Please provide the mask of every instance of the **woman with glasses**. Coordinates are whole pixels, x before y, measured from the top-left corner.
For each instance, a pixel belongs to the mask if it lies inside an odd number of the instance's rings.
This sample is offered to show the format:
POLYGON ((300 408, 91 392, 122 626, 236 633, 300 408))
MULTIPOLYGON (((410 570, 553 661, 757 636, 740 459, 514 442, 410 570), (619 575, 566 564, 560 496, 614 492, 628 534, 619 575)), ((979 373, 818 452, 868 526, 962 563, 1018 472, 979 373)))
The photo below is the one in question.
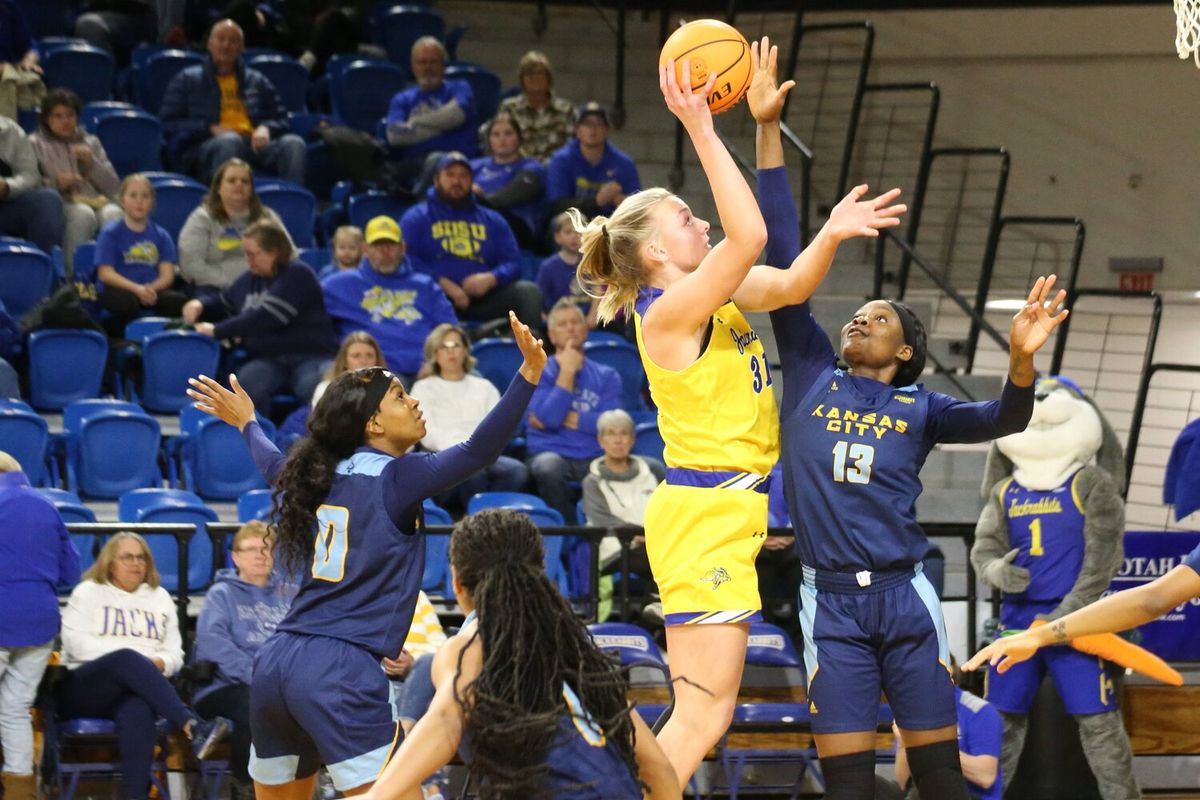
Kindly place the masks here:
POLYGON ((250 684, 254 657, 289 609, 297 587, 273 570, 274 562, 267 524, 255 519, 247 523, 234 535, 231 554, 235 568, 218 570, 199 615, 194 654, 194 662, 212 662, 216 668, 212 681, 196 690, 194 704, 200 713, 226 717, 232 720, 230 769, 233 775, 234 800, 253 797, 248 770, 251 743, 249 713, 250 684))
MULTIPOLYGON (((476 362, 470 351, 469 339, 461 327, 447 322, 435 328, 427 338, 424 347, 425 362, 421 372, 424 376, 414 383, 410 394, 421 402, 426 415, 426 433, 420 443, 425 449, 434 452, 443 451, 468 439, 486 415, 496 406, 500 399, 499 391, 489 380, 472 373, 476 362)), ((488 491, 521 491, 529 479, 528 469, 521 461, 501 455, 494 463, 434 499, 455 512, 465 509, 467 501, 476 493, 488 491)))
POLYGON ((252 747, 250 766, 257 800, 309 800, 318 768, 324 762, 338 791, 347 796, 367 792, 403 737, 389 704, 389 682, 381 664, 399 658, 413 615, 425 562, 422 501, 451 488, 496 460, 516 430, 547 360, 541 345, 510 311, 510 324, 524 360, 502 399, 465 442, 435 454, 408 452, 428 432, 420 406, 394 374, 378 367, 349 371, 333 381, 309 418, 308 433, 284 457, 256 423, 254 404, 234 376, 230 376, 232 392, 205 375, 191 381, 189 393, 199 408, 240 429, 257 466, 275 488, 276 534, 285 568, 304 577, 292 607, 255 659, 250 700, 252 747))
POLYGON ((55 687, 56 715, 61 719, 96 717, 115 721, 119 747, 123 800, 147 799, 156 735, 155 720, 160 717, 190 737, 197 758, 204 759, 230 730, 229 720, 219 717, 204 721, 196 712, 184 705, 167 679, 182 668, 183 654, 176 604, 161 584, 153 557, 144 539, 136 533, 120 532, 110 538, 71 594, 62 618, 62 662, 70 671, 55 687))

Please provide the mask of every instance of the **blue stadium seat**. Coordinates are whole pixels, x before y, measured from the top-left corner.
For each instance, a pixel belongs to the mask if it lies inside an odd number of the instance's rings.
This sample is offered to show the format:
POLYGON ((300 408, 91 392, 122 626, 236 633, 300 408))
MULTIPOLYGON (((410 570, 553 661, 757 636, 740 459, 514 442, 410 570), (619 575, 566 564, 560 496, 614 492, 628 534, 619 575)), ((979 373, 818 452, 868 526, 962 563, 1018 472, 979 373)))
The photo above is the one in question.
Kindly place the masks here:
POLYGON ((475 370, 493 383, 502 394, 506 390, 524 359, 514 340, 506 338, 486 338, 472 344, 470 353, 477 359, 475 370))
POLYGON ((16 5, 23 10, 31 35, 36 38, 56 36, 67 37, 73 33, 75 18, 79 5, 75 0, 17 0, 16 5))
POLYGON ((47 421, 26 405, 18 401, 0 404, 0 449, 6 452, 18 462, 33 486, 51 486, 51 471, 48 467, 50 438, 47 421))
POLYGON ((308 247, 298 248, 297 259, 309 267, 316 273, 318 273, 332 262, 332 253, 330 248, 308 247))
POLYGON ((524 511, 534 509, 548 509, 549 507, 541 497, 537 495, 523 492, 509 491, 493 491, 477 493, 468 500, 467 513, 472 514, 488 508, 504 508, 515 509, 524 511))
POLYGON ((339 77, 331 76, 330 85, 332 114, 348 126, 374 133, 381 118, 386 116, 392 97, 407 86, 408 78, 398 65, 380 61, 356 60, 347 65, 339 77))
POLYGON ((169 51, 173 49, 161 44, 147 42, 140 43, 131 50, 130 56, 131 60, 131 67, 135 70, 141 69, 146 65, 150 58, 162 52, 169 51))
POLYGON ((446 79, 465 80, 471 87, 474 98, 477 120, 488 120, 495 115, 501 100, 502 81, 499 75, 483 67, 475 65, 456 64, 447 66, 445 72, 446 79))
MULTIPOLYGON (((79 497, 70 491, 54 488, 40 488, 40 492, 54 503, 56 509, 65 524, 76 523, 93 523, 97 521, 94 511, 82 503, 79 497)), ((95 534, 68 533, 79 557, 81 570, 86 570, 94 561, 99 546, 95 534)))
POLYGON ((13 240, 0 242, 0 299, 10 316, 18 320, 28 311, 49 294, 55 274, 54 265, 49 256, 31 244, 13 240))
POLYGON ((115 65, 112 55, 107 51, 90 44, 83 43, 59 46, 51 49, 41 61, 44 72, 44 82, 47 87, 70 89, 76 93, 84 103, 109 99, 112 95, 115 65))
POLYGON ((154 412, 176 412, 191 401, 185 393, 189 379, 201 374, 208 375, 217 374, 221 346, 214 338, 193 332, 177 331, 161 331, 144 337, 142 348, 143 379, 140 399, 143 406, 154 412))
POLYGON ((173 446, 177 447, 185 484, 192 491, 209 500, 235 500, 251 490, 264 489, 267 485, 250 456, 240 432, 222 421, 187 404, 180 409, 180 438, 173 446))
POLYGON ((196 181, 171 179, 153 182, 156 194, 155 206, 151 216, 154 221, 162 226, 176 241, 187 218, 202 202, 208 190, 196 181))
MULTIPOLYGON (((563 562, 563 549, 567 536, 543 536, 546 572, 551 581, 556 584, 561 594, 567 598, 571 596, 567 569, 563 562)), ((554 509, 533 507, 520 509, 521 513, 526 514, 538 527, 560 527, 565 524, 562 515, 554 509)))
POLYGON ((631 452, 636 455, 652 457, 662 462, 664 457, 665 444, 658 427, 657 421, 639 423, 635 425, 635 433, 636 439, 631 452))
POLYGON ((96 120, 94 132, 101 142, 118 175, 124 177, 132 173, 157 170, 161 170, 162 126, 157 117, 139 109, 107 113, 96 120))
POLYGON ((257 191, 263 204, 275 211, 284 223, 294 243, 299 247, 311 247, 314 243, 317 201, 313 193, 298 185, 278 181, 267 184, 257 191))
POLYGON ((432 36, 440 41, 445 38, 445 25, 442 17, 438 12, 426 7, 411 5, 393 5, 386 10, 378 20, 380 25, 378 34, 391 62, 401 65, 406 74, 411 77, 410 69, 412 45, 421 37, 432 36))
MULTIPOLYGON (((421 588, 425 593, 453 597, 448 558, 449 544, 449 535, 425 535, 426 556, 421 588)), ((427 498, 423 503, 424 523, 428 526, 453 526, 453 521, 450 514, 427 498)))
MULTIPOLYGON (((588 629, 597 648, 614 659, 628 671, 631 686, 665 689, 669 697, 674 693, 668 666, 657 644, 649 633, 636 625, 620 622, 605 622, 589 624, 588 629), (652 673, 647 681, 646 672, 652 673)), ((664 704, 645 704, 639 703, 635 709, 647 725, 653 725, 668 706, 664 704)))
POLYGON ((162 485, 162 477, 159 464, 160 426, 156 420, 148 415, 135 404, 117 400, 83 400, 71 404, 63 412, 64 433, 60 439, 64 452, 68 487, 82 496, 113 499, 133 489, 162 485))
MULTIPOLYGON (((219 521, 216 512, 204 504, 203 500, 192 492, 175 489, 150 488, 133 490, 122 494, 118 502, 118 518, 125 522, 177 522, 197 524, 197 529, 188 546, 188 559, 187 581, 189 593, 204 588, 210 583, 213 570, 213 545, 207 533, 206 523, 219 521)), ((175 592, 179 586, 178 545, 173 537, 162 535, 151 535, 146 538, 162 580, 162 586, 169 592, 175 592)))
POLYGON ((410 208, 410 204, 386 192, 378 190, 371 190, 352 195, 347 202, 347 208, 351 224, 364 229, 369 220, 377 216, 383 215, 391 217, 398 223, 403 214, 410 208))
POLYGON ((112 100, 102 100, 85 103, 81 113, 79 123, 88 131, 94 133, 96 121, 109 114, 130 111, 136 111, 140 110, 137 106, 129 102, 112 100))
POLYGON ((341 168, 337 163, 328 144, 324 141, 308 142, 306 153, 305 186, 316 195, 322 197, 328 196, 333 185, 341 178, 341 168))
POLYGON ((639 352, 636 346, 628 341, 604 340, 586 341, 583 350, 586 358, 615 369, 622 379, 622 407, 628 411, 644 408, 642 388, 646 380, 639 352))
POLYGON ((139 342, 152 335, 162 332, 171 319, 167 317, 155 316, 146 316, 131 320, 126 326, 123 334, 125 339, 134 342, 139 342))
POLYGON ((238 497, 237 504, 238 521, 243 523, 248 521, 265 519, 270 513, 272 508, 272 490, 264 488, 250 490, 238 497))
POLYGON ((100 389, 108 352, 108 342, 103 334, 92 330, 47 329, 34 332, 28 339, 31 397, 32 405, 36 408, 46 410, 62 409, 77 400, 97 397, 100 389))
POLYGON ((294 58, 281 54, 275 55, 260 55, 252 57, 243 56, 247 61, 248 66, 264 74, 276 89, 284 105, 289 112, 305 112, 307 108, 308 84, 308 70, 294 58))
POLYGON ((169 49, 150 54, 144 64, 135 68, 133 73, 135 93, 140 106, 154 114, 158 114, 168 85, 178 72, 187 67, 204 64, 204 59, 200 54, 181 50, 169 49))

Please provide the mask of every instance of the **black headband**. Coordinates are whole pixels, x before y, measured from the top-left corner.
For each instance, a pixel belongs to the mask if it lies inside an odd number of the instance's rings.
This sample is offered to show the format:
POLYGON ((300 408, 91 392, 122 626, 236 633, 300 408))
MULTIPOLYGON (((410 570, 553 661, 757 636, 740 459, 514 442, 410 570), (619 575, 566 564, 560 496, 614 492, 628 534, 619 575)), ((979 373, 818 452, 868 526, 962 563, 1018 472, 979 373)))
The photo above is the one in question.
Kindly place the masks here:
POLYGON ((899 303, 889 300, 886 301, 896 314, 902 327, 903 337, 905 344, 911 347, 915 348, 917 344, 915 336, 916 326, 916 321, 911 311, 905 306, 899 303))
POLYGON ((364 394, 363 401, 359 408, 359 414, 362 420, 361 426, 363 427, 377 411, 382 400, 386 395, 395 377, 390 371, 380 367, 372 367, 363 369, 372 373, 364 394))

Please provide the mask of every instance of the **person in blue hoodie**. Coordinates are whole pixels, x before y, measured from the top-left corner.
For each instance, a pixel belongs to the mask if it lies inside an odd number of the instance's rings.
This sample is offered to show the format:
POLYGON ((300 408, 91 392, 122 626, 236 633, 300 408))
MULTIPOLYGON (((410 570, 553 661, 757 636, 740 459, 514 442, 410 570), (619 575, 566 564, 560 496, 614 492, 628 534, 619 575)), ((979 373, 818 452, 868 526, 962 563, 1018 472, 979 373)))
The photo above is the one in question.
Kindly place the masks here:
POLYGON ((321 287, 311 269, 295 261, 295 251, 284 228, 265 219, 244 230, 242 241, 249 269, 226 288, 189 301, 183 306, 183 320, 194 325, 197 332, 223 340, 238 340, 250 359, 237 370, 242 384, 262 414, 269 415, 272 394, 288 389, 298 398, 309 399, 337 352, 338 342, 324 304, 321 287))
POLYGON ((232 720, 230 769, 235 781, 235 797, 250 798, 251 781, 248 771, 251 744, 249 712, 250 683, 255 655, 286 614, 297 591, 297 584, 284 580, 275 569, 267 524, 256 520, 244 524, 233 537, 232 556, 235 568, 218 570, 199 615, 194 654, 194 662, 212 662, 215 666, 214 679, 195 693, 193 706, 204 717, 220 716, 232 720))
POLYGON ((80 561, 58 512, 50 501, 31 487, 19 463, 7 453, 0 452, 0 562, 6 566, 0 574, 0 633, 0 739, 3 743, 3 771, 0 775, 6 800, 35 800, 36 784, 33 772, 34 739, 29 713, 61 623, 56 588, 76 584, 80 577, 80 561))
POLYGON ((423 364, 424 342, 434 328, 443 323, 457 324, 457 317, 444 291, 430 275, 415 272, 406 254, 405 240, 397 223, 388 216, 376 216, 366 226, 366 252, 357 269, 337 272, 324 279, 321 284, 327 310, 341 339, 355 331, 367 331, 378 341, 389 368, 398 373, 405 385, 409 387, 423 364))
POLYGON ((640 180, 634 159, 607 141, 610 130, 607 109, 593 101, 580 106, 576 112, 574 137, 552 155, 547 166, 546 201, 552 215, 573 206, 589 217, 599 214, 611 215, 624 198, 641 190, 640 180))
POLYGON ((527 436, 528 465, 539 495, 553 508, 559 511, 568 525, 576 524, 575 504, 581 493, 572 486, 589 475, 590 463, 603 452, 599 444, 597 423, 602 413, 621 407, 622 387, 620 375, 612 368, 584 357, 583 347, 589 331, 582 310, 569 298, 562 298, 550 311, 547 321, 549 338, 556 353, 549 361, 529 405, 527 436))
POLYGON ((521 322, 535 330, 541 328, 541 292, 533 282, 518 279, 520 268, 518 247, 510 226, 499 213, 477 203, 472 192, 473 174, 469 160, 461 151, 443 154, 437 163, 434 184, 427 194, 427 199, 408 210, 400 221, 407 252, 416 270, 433 276, 451 301, 460 319, 481 322, 502 320, 511 309, 521 322))

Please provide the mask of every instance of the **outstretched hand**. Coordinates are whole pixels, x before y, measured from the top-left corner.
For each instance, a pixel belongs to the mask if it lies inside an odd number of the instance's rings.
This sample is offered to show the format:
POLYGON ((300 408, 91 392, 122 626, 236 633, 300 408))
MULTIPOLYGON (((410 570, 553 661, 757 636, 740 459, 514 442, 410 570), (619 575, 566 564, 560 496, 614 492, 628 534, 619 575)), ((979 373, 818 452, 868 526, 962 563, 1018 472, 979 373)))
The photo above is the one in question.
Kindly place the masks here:
POLYGON ((768 37, 764 36, 760 42, 752 42, 750 46, 751 50, 752 78, 746 97, 750 113, 759 125, 774 123, 780 120, 787 95, 796 84, 794 80, 788 80, 782 85, 777 85, 777 65, 778 47, 770 44, 768 37))
POLYGON ((239 382, 236 375, 230 373, 231 391, 223 387, 215 380, 204 375, 189 379, 189 383, 192 388, 187 389, 187 394, 194 400, 196 409, 218 418, 241 431, 246 425, 255 420, 255 411, 253 402, 239 382))
POLYGON ((1041 644, 1031 632, 1027 631, 1022 633, 1009 636, 1002 636, 989 645, 982 649, 963 665, 962 669, 966 671, 974 671, 986 663, 995 667, 1000 674, 1006 672, 1018 663, 1028 660, 1036 653, 1041 644))
POLYGON ((839 242, 858 236, 873 238, 879 236, 879 229, 897 226, 901 223, 899 217, 908 210, 905 204, 888 205, 900 195, 901 189, 895 188, 870 200, 861 200, 868 190, 866 183, 854 187, 832 210, 825 227, 826 232, 839 242))
POLYGON ((1058 326, 1067 319, 1070 311, 1063 306, 1067 295, 1065 290, 1059 290, 1050 302, 1050 295, 1056 282, 1056 275, 1045 277, 1039 277, 1029 293, 1026 305, 1014 315, 1010 328, 1010 351, 1030 358, 1043 345, 1058 326))
POLYGON ((668 108, 689 131, 712 126, 712 115, 707 103, 707 99, 715 86, 717 75, 714 71, 710 76, 702 91, 697 92, 693 91, 693 86, 690 60, 685 58, 682 62, 682 73, 685 78, 686 86, 680 86, 676 73, 674 59, 670 59, 666 64, 660 64, 660 88, 668 108))
POLYGON ((518 373, 532 384, 537 385, 547 361, 547 356, 544 349, 542 340, 534 337, 528 326, 520 322, 514 312, 510 310, 509 315, 510 324, 518 347, 524 359, 518 373))

